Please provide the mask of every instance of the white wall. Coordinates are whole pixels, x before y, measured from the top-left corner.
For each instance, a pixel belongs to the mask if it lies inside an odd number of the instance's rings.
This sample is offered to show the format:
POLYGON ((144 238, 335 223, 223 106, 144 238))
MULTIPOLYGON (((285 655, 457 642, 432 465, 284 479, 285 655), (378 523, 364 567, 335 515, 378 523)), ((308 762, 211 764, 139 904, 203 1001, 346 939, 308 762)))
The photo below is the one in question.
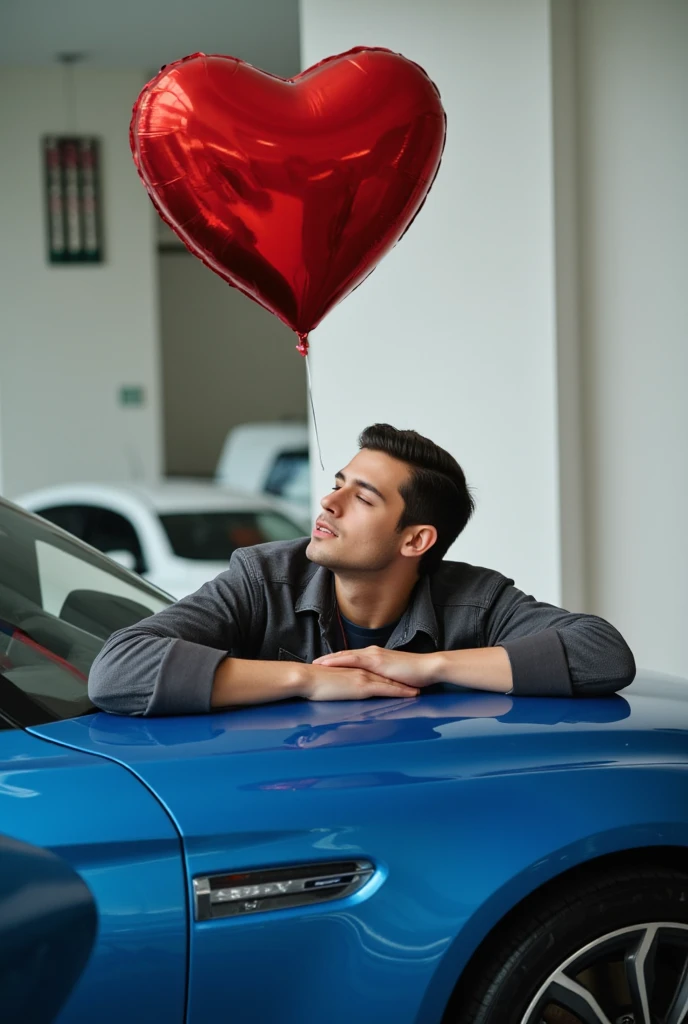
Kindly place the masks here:
POLYGON ((526 590, 604 615, 622 629, 642 666, 688 677, 688 649, 684 640, 687 613, 688 403, 688 194, 688 4, 683 0, 520 0, 472 0, 412 2, 302 0, 303 66, 358 44, 387 45, 422 64, 440 87, 449 120, 446 156, 431 197, 408 236, 368 282, 329 316, 312 340, 315 387, 328 474, 314 473, 318 492, 351 452, 357 430, 377 418, 421 430, 456 453, 478 493, 478 515, 451 553, 509 571, 526 590))
POLYGON ((161 455, 157 342, 154 223, 149 200, 137 177, 128 146, 129 111, 145 79, 139 72, 75 70, 76 123, 67 123, 61 69, 0 70, 0 235, 3 251, 0 278, 0 487, 4 495, 14 496, 28 488, 73 479, 114 479, 158 473, 161 455), (106 262, 98 266, 50 266, 46 261, 41 136, 68 130, 101 135, 104 166, 104 219, 106 262), (117 405, 120 385, 143 385, 148 401, 143 409, 128 409, 117 405))
POLYGON ((564 607, 583 612, 589 605, 585 567, 585 521, 582 407, 582 363, 579 308, 580 288, 579 263, 580 254, 579 233, 578 140, 578 76, 576 38, 576 0, 551 0, 551 56, 554 180, 554 216, 555 306, 557 345, 557 394, 559 445, 559 493, 562 599, 564 607))
POLYGON ((688 677, 688 584, 688 244, 688 5, 682 0, 584 0, 580 5, 579 41, 581 259, 586 440, 588 571, 592 608, 610 617, 630 638, 640 665, 688 677))
POLYGON ((450 554, 454 557, 499 568, 541 599, 559 601, 562 593, 559 503, 552 112, 549 5, 543 0, 425 0, 398 0, 393 5, 384 0, 301 0, 302 66, 357 45, 384 45, 421 64, 438 86, 448 115, 447 147, 437 181, 415 225, 368 281, 334 310, 311 338, 315 398, 327 472, 314 471, 317 495, 329 487, 331 476, 353 453, 357 433, 370 422, 382 420, 421 431, 451 451, 462 464, 477 496, 478 513, 450 554))
POLYGON ((295 350, 296 338, 279 320, 226 283, 185 250, 160 253, 159 262, 166 471, 176 474, 212 475, 225 437, 231 426, 246 422, 282 419, 307 419, 304 359, 295 350))

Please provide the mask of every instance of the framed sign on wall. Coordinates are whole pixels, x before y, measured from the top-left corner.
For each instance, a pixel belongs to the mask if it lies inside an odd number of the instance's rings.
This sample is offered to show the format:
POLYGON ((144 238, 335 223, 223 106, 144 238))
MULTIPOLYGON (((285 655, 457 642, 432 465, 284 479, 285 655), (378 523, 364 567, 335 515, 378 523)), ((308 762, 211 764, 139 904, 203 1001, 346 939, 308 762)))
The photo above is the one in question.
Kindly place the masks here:
POLYGON ((101 199, 100 140, 92 136, 61 136, 51 135, 43 138, 43 151, 47 220, 47 250, 49 263, 103 263, 104 257, 101 199))

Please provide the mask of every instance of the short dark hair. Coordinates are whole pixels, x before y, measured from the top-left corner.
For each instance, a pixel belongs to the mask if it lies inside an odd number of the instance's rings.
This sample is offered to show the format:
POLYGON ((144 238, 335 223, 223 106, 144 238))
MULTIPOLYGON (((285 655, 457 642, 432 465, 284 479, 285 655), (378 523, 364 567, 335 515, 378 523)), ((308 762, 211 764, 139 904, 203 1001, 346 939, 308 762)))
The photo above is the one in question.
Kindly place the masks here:
POLYGON ((407 482, 400 487, 400 493, 406 506, 396 528, 400 531, 410 526, 427 523, 436 527, 438 533, 436 544, 421 558, 420 573, 431 573, 437 570, 448 549, 466 526, 475 508, 475 503, 467 485, 463 470, 453 456, 430 440, 412 430, 399 430, 388 424, 380 423, 366 428, 359 437, 359 448, 380 451, 411 466, 411 473, 407 482))

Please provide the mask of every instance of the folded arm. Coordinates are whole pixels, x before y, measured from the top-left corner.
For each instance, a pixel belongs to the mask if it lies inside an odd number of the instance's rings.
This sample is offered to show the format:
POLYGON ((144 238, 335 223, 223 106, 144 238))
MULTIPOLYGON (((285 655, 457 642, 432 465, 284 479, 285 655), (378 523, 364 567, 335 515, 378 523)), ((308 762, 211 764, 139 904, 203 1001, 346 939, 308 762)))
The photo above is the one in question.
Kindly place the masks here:
POLYGON ((111 635, 91 667, 88 684, 90 698, 97 707, 117 714, 140 715, 190 714, 209 711, 216 671, 225 659, 245 652, 250 623, 264 616, 262 593, 254 583, 243 552, 239 549, 232 557, 229 569, 191 595, 158 613, 111 635))
POLYGON ((319 659, 317 663, 330 667, 359 667, 412 686, 424 687, 438 682, 449 682, 476 689, 525 696, 563 696, 609 694, 631 683, 635 674, 635 663, 630 649, 616 629, 604 620, 595 616, 570 613, 557 607, 536 601, 509 585, 501 593, 485 620, 483 646, 470 649, 448 650, 422 654, 379 648, 342 652, 319 659))
POLYGON ((509 585, 500 594, 485 622, 485 646, 501 646, 507 652, 512 670, 514 695, 531 696, 562 696, 608 694, 616 691, 631 683, 635 675, 635 664, 632 652, 619 632, 605 620, 594 615, 572 613, 552 605, 540 602, 509 585))
POLYGON ((89 676, 89 697, 99 709, 122 715, 158 716, 206 713, 218 708, 258 704, 296 697, 318 700, 364 699, 370 697, 415 697, 419 690, 360 669, 328 669, 304 663, 254 660, 249 637, 265 630, 265 604, 261 587, 255 582, 244 554, 238 550, 232 557, 229 570, 184 599, 158 613, 112 635, 94 661, 89 676))

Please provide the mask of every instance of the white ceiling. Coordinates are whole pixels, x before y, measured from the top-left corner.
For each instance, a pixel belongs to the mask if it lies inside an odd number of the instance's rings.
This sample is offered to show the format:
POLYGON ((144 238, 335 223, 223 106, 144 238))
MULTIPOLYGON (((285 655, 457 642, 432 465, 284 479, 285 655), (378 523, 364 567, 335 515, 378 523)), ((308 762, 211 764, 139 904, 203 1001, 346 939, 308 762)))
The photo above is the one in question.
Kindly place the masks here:
POLYGON ((118 68, 140 68, 147 72, 157 71, 162 65, 196 51, 234 55, 275 74, 288 77, 299 72, 299 23, 298 0, 0 0, 0 66, 38 66, 52 64, 60 52, 86 52, 87 58, 82 66, 118 68))

